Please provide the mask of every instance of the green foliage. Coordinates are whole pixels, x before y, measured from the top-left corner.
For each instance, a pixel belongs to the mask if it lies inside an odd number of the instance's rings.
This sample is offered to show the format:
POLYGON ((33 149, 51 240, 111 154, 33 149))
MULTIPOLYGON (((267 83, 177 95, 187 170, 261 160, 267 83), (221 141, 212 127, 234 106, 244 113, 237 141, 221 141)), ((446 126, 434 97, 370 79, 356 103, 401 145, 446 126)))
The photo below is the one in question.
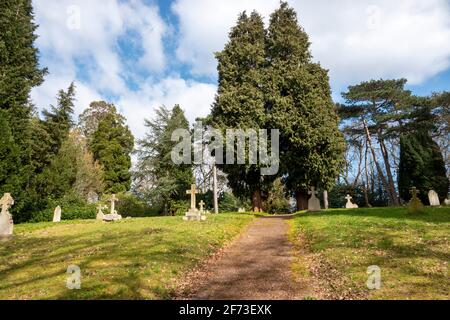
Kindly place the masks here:
POLYGON ((237 197, 231 192, 224 192, 220 195, 219 200, 219 211, 222 212, 238 212, 239 208, 243 208, 247 210, 251 209, 251 205, 250 203, 246 203, 241 199, 237 197))
POLYGON ((401 197, 405 200, 411 199, 410 188, 415 187, 420 190, 419 197, 423 203, 429 203, 427 195, 428 191, 433 189, 437 192, 442 202, 447 196, 450 182, 446 175, 445 164, 443 160, 442 154, 438 146, 426 131, 420 131, 402 135, 400 142, 400 159, 398 179, 399 190, 401 197))
MULTIPOLYGON (((305 190, 312 185, 331 186, 337 177, 343 160, 344 140, 338 129, 338 119, 332 101, 327 72, 317 64, 311 62, 308 37, 298 23, 295 11, 283 1, 279 8, 271 16, 269 27, 266 32, 260 15, 254 12, 249 16, 244 12, 239 16, 236 26, 232 28, 225 49, 217 54, 219 77, 218 94, 212 108, 211 117, 212 124, 224 130, 228 128, 274 128, 280 130, 281 167, 280 176, 284 177, 290 191, 305 190)), ((258 201, 261 194, 267 191, 275 177, 262 177, 258 166, 244 165, 225 165, 220 168, 228 175, 229 184, 235 193, 244 196, 253 195, 253 208, 261 207, 258 201)))
MULTIPOLYGON (((366 207, 366 204, 364 192, 364 187, 361 185, 348 185, 344 183, 337 183, 333 188, 328 191, 328 195, 329 205, 330 208, 344 208, 347 201, 345 198, 348 193, 352 198, 351 202, 358 204, 359 207, 366 207)), ((380 182, 371 188, 368 192, 368 196, 369 204, 374 207, 382 207, 387 206, 388 202, 387 195, 383 191, 380 182)))
POLYGON ((175 165, 171 158, 171 153, 174 147, 179 142, 171 140, 172 133, 177 129, 189 129, 189 124, 182 109, 177 105, 170 111, 163 106, 156 110, 156 116, 154 120, 145 120, 147 131, 145 137, 138 142, 139 146, 137 151, 138 159, 137 170, 135 174, 135 178, 136 192, 142 196, 145 200, 153 206, 159 209, 160 213, 167 214, 174 214, 181 210, 178 201, 188 203, 186 196, 186 191, 194 181, 192 170, 192 166, 188 164, 175 165))
POLYGON ((273 183, 269 191, 267 199, 266 198, 264 207, 266 212, 271 214, 286 213, 290 212, 290 205, 289 200, 286 196, 286 192, 285 187, 282 182, 280 178, 277 178, 273 183))
MULTIPOLYGON (((218 93, 214 102, 211 113, 212 125, 224 131, 228 128, 253 129, 265 128, 266 119, 264 104, 264 92, 260 89, 263 82, 265 59, 265 32, 262 17, 257 13, 253 11, 249 17, 244 11, 239 17, 236 25, 232 29, 229 35, 229 41, 223 50, 215 55, 218 61, 219 83, 218 93)), ((235 193, 244 196, 250 196, 255 192, 259 193, 263 186, 263 180, 260 174, 259 165, 242 165, 232 164, 219 166, 221 170, 228 175, 229 184, 235 193)), ((253 208, 261 208, 261 204, 257 202, 253 204, 253 208)))
POLYGON ((34 46, 35 36, 34 32, 37 26, 33 23, 32 0, 5 0, 0 2, 0 112, 0 121, 5 129, 0 129, 8 136, 0 138, 2 144, 7 142, 7 146, 3 145, 0 154, 0 191, 12 193, 15 203, 11 210, 15 219, 21 219, 27 207, 32 206, 27 200, 29 182, 33 174, 33 169, 31 161, 31 134, 29 124, 33 107, 29 100, 29 95, 32 88, 42 83, 46 70, 39 69, 38 58, 38 51, 34 46), (7 172, 7 177, 1 176, 7 172))
POLYGON ((55 208, 59 205, 62 209, 61 220, 96 219, 96 204, 88 204, 85 199, 81 198, 78 194, 72 193, 67 193, 65 196, 58 200, 53 200, 48 203, 48 207, 46 209, 36 212, 33 216, 30 222, 45 222, 52 221, 54 213, 55 208))
POLYGON ((140 199, 135 195, 130 192, 125 192, 127 193, 122 193, 117 195, 118 201, 116 205, 116 209, 118 213, 124 217, 142 217, 155 215, 156 211, 150 208, 146 202, 140 199))
POLYGON ((49 111, 44 109, 44 121, 43 123, 48 134, 49 138, 50 149, 48 153, 52 155, 56 155, 69 134, 70 130, 74 124, 72 119, 74 107, 75 91, 75 86, 72 82, 66 93, 63 89, 59 91, 57 97, 57 106, 51 106, 49 111))
POLYGON ((128 191, 131 185, 131 175, 130 171, 131 165, 131 155, 134 145, 134 138, 127 125, 124 125, 124 117, 112 111, 103 115, 99 121, 98 126, 92 137, 89 141, 89 147, 93 154, 95 159, 102 165, 104 173, 105 193, 118 193, 128 191))
POLYGON ((338 120, 331 97, 331 93, 327 71, 318 64, 311 62, 308 37, 298 23, 295 11, 283 1, 279 8, 271 16, 266 41, 267 45, 266 50, 268 65, 266 71, 266 109, 268 113, 267 126, 271 128, 279 128, 281 134, 280 141, 282 172, 288 188, 291 192, 300 191, 306 191, 311 186, 322 186, 329 189, 333 184, 339 173, 343 162, 344 142, 343 137, 338 128, 338 120))
POLYGON ((113 103, 111 104, 104 101, 95 101, 90 103, 89 107, 82 112, 79 117, 79 126, 83 135, 90 141, 97 130, 100 122, 102 120, 107 116, 113 114, 116 118, 118 122, 123 123, 125 122, 125 118, 117 112, 117 110, 113 103))

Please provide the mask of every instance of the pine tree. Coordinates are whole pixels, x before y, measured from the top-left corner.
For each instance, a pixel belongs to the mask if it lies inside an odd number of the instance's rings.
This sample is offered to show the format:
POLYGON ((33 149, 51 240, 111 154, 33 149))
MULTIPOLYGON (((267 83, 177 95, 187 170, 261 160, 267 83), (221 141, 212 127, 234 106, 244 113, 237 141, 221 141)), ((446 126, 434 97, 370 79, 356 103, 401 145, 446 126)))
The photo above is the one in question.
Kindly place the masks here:
POLYGON ((50 154, 56 155, 58 152, 62 144, 68 137, 70 130, 74 126, 73 118, 75 94, 75 86, 72 82, 66 91, 62 90, 58 91, 57 100, 57 106, 51 106, 50 111, 46 110, 43 112, 44 116, 44 124, 50 138, 50 154))
MULTIPOLYGON (((229 40, 223 51, 216 54, 218 62, 219 82, 218 93, 212 108, 212 125, 222 129, 254 129, 265 128, 266 119, 264 105, 264 94, 261 88, 263 81, 265 58, 265 34, 263 22, 261 16, 253 11, 249 17, 244 11, 239 17, 236 25, 232 29, 229 35, 229 40)), ((222 170, 227 174, 229 183, 235 194, 252 196, 253 210, 258 211, 262 210, 261 190, 264 184, 258 165, 241 165, 233 164, 220 166, 222 170)))
POLYGON ((3 126, 10 128, 3 130, 10 131, 11 135, 8 139, 8 148, 14 151, 14 155, 2 154, 0 161, 3 167, 8 167, 8 183, 4 184, 5 178, 0 176, 0 189, 5 192, 11 192, 15 200, 15 204, 12 209, 15 220, 20 220, 20 216, 27 206, 32 206, 32 203, 26 203, 26 196, 33 170, 31 163, 31 143, 30 120, 33 107, 29 100, 29 95, 32 88, 42 83, 46 70, 38 67, 38 51, 34 46, 35 36, 34 32, 37 27, 33 21, 32 0, 5 0, 0 2, 0 107, 3 126))
POLYGON ((89 148, 94 155, 94 159, 102 165, 104 171, 105 193, 118 193, 130 190, 131 184, 131 155, 134 145, 134 137, 126 124, 123 116, 115 112, 110 112, 102 115, 97 128, 93 135, 88 141, 89 148))
POLYGON ((400 158, 398 180, 398 185, 401 198, 407 202, 411 197, 409 192, 412 187, 416 187, 420 192, 419 196, 423 203, 430 203, 427 196, 428 190, 435 190, 438 194, 442 202, 447 196, 449 189, 450 182, 446 175, 446 170, 444 161, 439 147, 426 130, 419 130, 408 134, 403 134, 400 139, 400 158))
POLYGON ((307 192, 310 186, 329 188, 333 185, 343 162, 344 142, 343 137, 338 128, 338 119, 331 97, 331 92, 327 72, 318 64, 311 62, 308 36, 298 23, 295 11, 283 1, 279 8, 271 15, 266 42, 267 65, 265 77, 265 90, 267 118, 267 126, 280 129, 280 153, 282 174, 285 178, 288 189, 295 194, 297 201, 297 208, 301 210, 306 209, 308 196, 307 192))
POLYGON ((137 170, 134 177, 137 191, 153 206, 159 209, 160 213, 167 214, 172 213, 176 210, 177 202, 181 201, 185 202, 186 196, 185 192, 194 181, 192 165, 188 164, 184 164, 178 165, 174 164, 171 158, 171 152, 177 143, 171 140, 172 134, 176 129, 184 129, 189 130, 189 124, 180 106, 176 105, 171 111, 163 106, 156 110, 156 117, 152 120, 145 120, 145 125, 147 128, 146 136, 138 142, 138 159, 137 170))

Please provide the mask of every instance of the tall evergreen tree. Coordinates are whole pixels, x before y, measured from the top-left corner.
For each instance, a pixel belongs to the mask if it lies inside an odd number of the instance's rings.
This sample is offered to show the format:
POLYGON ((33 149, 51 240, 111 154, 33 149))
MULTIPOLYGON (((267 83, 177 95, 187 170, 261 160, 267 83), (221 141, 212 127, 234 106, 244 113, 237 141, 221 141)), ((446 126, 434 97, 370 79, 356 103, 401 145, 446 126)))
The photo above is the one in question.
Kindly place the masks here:
POLYGON ((114 107, 112 112, 105 113, 98 123, 98 127, 89 140, 88 138, 89 147, 95 158, 103 167, 104 173, 105 193, 116 193, 128 191, 131 185, 131 155, 134 145, 134 138, 131 132, 125 122, 124 117, 116 112, 114 107))
POLYGON ((57 106, 51 106, 50 109, 43 112, 44 116, 44 124, 50 138, 50 150, 51 154, 56 155, 58 152, 62 144, 68 137, 70 130, 74 126, 73 118, 75 94, 75 86, 72 82, 66 91, 62 90, 58 91, 57 100, 57 106))
MULTIPOLYGON (((216 54, 218 62, 219 82, 218 93, 212 108, 212 125, 222 129, 254 129, 265 128, 266 118, 264 104, 264 94, 261 88, 263 81, 265 58, 265 32, 262 17, 257 13, 253 11, 249 17, 244 11, 239 17, 236 25, 232 29, 229 35, 229 41, 225 46, 224 50, 216 54)), ((261 191, 264 182, 258 165, 243 165, 235 164, 221 166, 222 170, 228 175, 229 184, 237 195, 252 195, 252 204, 254 212, 262 209, 261 191)))
POLYGON ((296 196, 298 210, 307 209, 308 190, 310 186, 329 188, 334 184, 343 161, 344 145, 343 137, 338 128, 338 119, 331 97, 331 92, 327 72, 320 65, 311 62, 308 36, 298 23, 296 13, 286 2, 282 2, 279 8, 271 16, 268 30, 266 43, 267 65, 264 84, 266 101, 267 126, 280 129, 280 150, 282 174, 285 178, 288 189, 296 196))
POLYGON ((0 158, 1 165, 8 168, 8 177, 0 177, 0 192, 11 192, 16 201, 15 205, 12 209, 14 218, 18 218, 15 213, 23 211, 26 204, 26 194, 33 171, 30 162, 31 147, 30 138, 30 120, 33 107, 29 100, 29 95, 32 88, 42 83, 46 70, 38 67, 38 51, 34 46, 35 36, 34 32, 37 26, 33 23, 32 0, 5 0, 0 2, 0 106, 2 121, 5 125, 6 121, 11 135, 8 139, 8 145, 14 152, 14 156, 10 157, 5 154, 0 158), (6 178, 10 183, 3 184, 6 178))
POLYGON ((155 119, 151 120, 145 120, 145 125, 147 128, 146 136, 138 142, 139 146, 137 150, 138 158, 137 170, 135 176, 136 191, 142 195, 153 206, 159 208, 162 214, 174 213, 178 201, 185 202, 186 196, 185 192, 194 181, 192 165, 188 164, 184 164, 178 165, 174 164, 171 158, 171 151, 178 142, 171 141, 172 133, 177 129, 185 129, 189 130, 189 123, 184 114, 183 110, 176 104, 173 109, 169 111, 165 106, 161 107, 157 110, 155 119))
POLYGON ((446 175, 446 170, 444 161, 439 147, 426 130, 418 130, 407 134, 403 134, 400 139, 400 158, 398 180, 400 195, 404 200, 409 200, 411 196, 409 192, 411 187, 415 187, 420 190, 420 197, 424 203, 428 203, 428 199, 427 194, 429 190, 435 190, 438 194, 442 202, 447 196, 449 189, 450 182, 446 175))

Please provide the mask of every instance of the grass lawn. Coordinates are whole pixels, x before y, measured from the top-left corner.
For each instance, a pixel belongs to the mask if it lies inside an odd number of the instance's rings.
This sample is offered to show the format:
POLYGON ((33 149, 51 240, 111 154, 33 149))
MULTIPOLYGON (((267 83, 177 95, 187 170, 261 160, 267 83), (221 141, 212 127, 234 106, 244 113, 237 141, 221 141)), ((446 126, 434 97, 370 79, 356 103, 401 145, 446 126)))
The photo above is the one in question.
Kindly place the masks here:
POLYGON ((405 208, 379 208, 346 210, 342 209, 323 211, 319 213, 299 213, 291 220, 292 228, 292 236, 298 250, 303 251, 295 270, 299 273, 308 272, 315 275, 326 298, 356 298, 383 299, 450 299, 449 263, 450 259, 450 208, 436 208, 426 207, 426 214, 418 216, 407 215, 405 208), (375 264, 381 268, 381 290, 367 290, 366 283, 368 278, 367 267, 375 264))
POLYGON ((16 225, 13 239, 0 240, 0 299, 160 299, 169 298, 178 278, 193 268, 203 259, 236 235, 253 219, 253 215, 245 214, 222 214, 209 216, 206 222, 184 222, 181 217, 168 217, 136 218, 108 224, 91 220, 70 221, 58 223, 41 223, 16 225), (81 269, 81 290, 69 290, 66 286, 66 280, 69 276, 66 272, 69 265, 78 265, 81 269))

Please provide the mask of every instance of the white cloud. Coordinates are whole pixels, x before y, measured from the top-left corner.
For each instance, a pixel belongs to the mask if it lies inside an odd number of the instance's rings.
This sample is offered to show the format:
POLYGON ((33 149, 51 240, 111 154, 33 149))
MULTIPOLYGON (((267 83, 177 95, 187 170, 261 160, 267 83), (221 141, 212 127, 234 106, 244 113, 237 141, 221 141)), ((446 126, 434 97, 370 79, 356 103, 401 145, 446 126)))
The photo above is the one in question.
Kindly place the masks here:
MULTIPOLYGON (((358 1, 348 0, 333 1, 323 0, 292 0, 288 3, 296 9, 301 24, 310 36, 313 56, 330 70, 333 87, 338 88, 355 82, 372 78, 407 77, 412 84, 417 84, 450 67, 450 9, 448 0, 399 0, 395 1, 385 0, 362 0, 358 1)), ((173 11, 180 19, 180 37, 177 52, 178 58, 191 66, 193 74, 214 76, 216 64, 212 52, 221 50, 227 40, 227 33, 235 23, 238 13, 246 9, 250 11, 254 8, 266 18, 279 4, 278 0, 257 1, 177 0, 172 7, 173 11)))
POLYGON ((179 60, 192 65, 192 72, 197 75, 201 75, 216 76, 216 64, 214 56, 214 52, 222 50, 231 27, 235 24, 239 13, 245 10, 249 13, 255 9, 262 14, 268 16, 279 4, 279 0, 268 0, 264 1, 258 0, 229 0, 225 1, 215 0, 177 0, 172 4, 172 9, 179 19, 179 43, 176 53, 179 60))
MULTIPOLYGON (((132 97, 139 96, 146 98, 142 91, 132 92, 126 83, 125 78, 137 78, 136 72, 145 71, 158 73, 164 70, 166 63, 163 40, 167 32, 167 26, 161 17, 157 6, 148 4, 142 0, 133 0, 126 2, 115 0, 92 1, 86 0, 67 0, 57 1, 33 0, 36 22, 39 26, 36 32, 39 36, 36 42, 41 54, 40 64, 49 68, 49 74, 41 86, 33 89, 31 98, 39 110, 56 103, 57 90, 66 89, 73 80, 77 87, 75 110, 76 117, 95 100, 106 100, 112 96, 120 96, 123 101, 132 101, 132 97), (122 36, 128 44, 138 47, 128 48, 131 54, 140 53, 137 61, 131 61, 132 68, 128 65, 125 57, 120 54, 118 43, 122 36), (131 31, 133 37, 128 38, 131 31)), ((133 121, 135 113, 140 111, 137 104, 123 105, 125 114, 133 121)), ((138 128, 142 128, 143 119, 129 122, 133 131, 140 132, 138 128)))
POLYGON ((184 111, 189 121, 193 123, 197 117, 203 117, 209 115, 210 107, 217 89, 216 85, 185 80, 177 76, 170 76, 160 81, 156 82, 149 80, 144 83, 137 91, 131 91, 122 97, 117 101, 117 105, 125 116, 134 134, 138 137, 142 137, 145 131, 144 122, 145 118, 149 119, 153 117, 156 108, 164 105, 168 108, 172 108, 175 104, 179 104, 184 111))
POLYGON ((44 60, 51 72, 59 73, 68 66, 73 67, 76 61, 85 63, 83 72, 90 76, 92 85, 98 90, 102 90, 114 94, 119 94, 126 91, 127 87, 124 79, 130 71, 123 67, 122 57, 118 54, 118 40, 129 31, 137 33, 143 52, 138 65, 148 71, 161 71, 165 65, 163 38, 166 32, 165 24, 159 15, 158 7, 144 4, 143 0, 132 0, 128 2, 123 2, 116 0, 105 0, 99 1, 79 0, 75 2, 71 0, 56 1, 34 0, 34 9, 36 17, 36 21, 39 26, 37 33, 39 37, 36 44, 44 55, 57 57, 56 61, 49 59, 44 60))

